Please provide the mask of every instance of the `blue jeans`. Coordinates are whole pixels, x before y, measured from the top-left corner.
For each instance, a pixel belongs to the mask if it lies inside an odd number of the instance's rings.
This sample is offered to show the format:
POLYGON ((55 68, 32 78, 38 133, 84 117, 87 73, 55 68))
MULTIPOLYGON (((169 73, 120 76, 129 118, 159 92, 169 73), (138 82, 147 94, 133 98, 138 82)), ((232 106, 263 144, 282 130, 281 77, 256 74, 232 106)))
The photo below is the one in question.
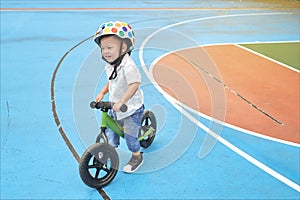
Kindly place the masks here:
MULTIPOLYGON (((121 120, 117 120, 118 123, 123 127, 124 133, 124 138, 125 138, 128 149, 132 152, 138 152, 140 149, 140 144, 138 140, 138 135, 141 124, 141 121, 144 110, 144 105, 137 109, 132 115, 121 120)), ((107 128, 105 133, 108 139, 108 143, 113 146, 117 148, 120 143, 120 136, 113 132, 111 129, 107 128)), ((117 119, 114 111, 110 110, 109 116, 110 115, 113 119, 117 119)))

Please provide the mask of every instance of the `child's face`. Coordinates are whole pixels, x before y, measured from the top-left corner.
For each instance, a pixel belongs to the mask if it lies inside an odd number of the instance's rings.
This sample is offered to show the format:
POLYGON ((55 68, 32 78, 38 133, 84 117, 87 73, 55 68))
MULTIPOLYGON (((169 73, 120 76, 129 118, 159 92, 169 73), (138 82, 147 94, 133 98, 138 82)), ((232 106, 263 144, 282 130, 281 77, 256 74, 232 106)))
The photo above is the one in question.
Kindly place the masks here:
MULTIPOLYGON (((119 39, 112 36, 107 36, 109 37, 103 37, 101 40, 101 51, 102 55, 108 62, 112 62, 116 60, 120 55, 120 41, 119 39)), ((123 47, 122 49, 122 54, 123 52, 123 47)))

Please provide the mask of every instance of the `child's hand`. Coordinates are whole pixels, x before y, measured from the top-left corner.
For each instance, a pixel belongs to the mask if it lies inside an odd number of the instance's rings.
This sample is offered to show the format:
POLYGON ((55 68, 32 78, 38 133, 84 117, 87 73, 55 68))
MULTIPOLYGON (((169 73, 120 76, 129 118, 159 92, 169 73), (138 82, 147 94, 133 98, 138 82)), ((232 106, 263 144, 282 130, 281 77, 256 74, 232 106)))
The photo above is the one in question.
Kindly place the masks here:
POLYGON ((105 95, 101 92, 97 95, 96 100, 96 102, 98 102, 102 100, 104 96, 105 95))
POLYGON ((120 109, 124 103, 120 101, 119 102, 114 104, 113 106, 113 110, 117 112, 120 112, 120 109))

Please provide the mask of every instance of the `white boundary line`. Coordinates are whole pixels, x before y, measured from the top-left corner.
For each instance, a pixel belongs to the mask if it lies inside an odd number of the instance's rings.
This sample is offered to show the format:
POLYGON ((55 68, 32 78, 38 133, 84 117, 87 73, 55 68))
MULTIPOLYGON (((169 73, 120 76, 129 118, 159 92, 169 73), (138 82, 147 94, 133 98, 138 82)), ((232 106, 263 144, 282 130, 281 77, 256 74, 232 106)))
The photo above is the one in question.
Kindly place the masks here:
MULTIPOLYGON (((277 64, 282 65, 282 66, 287 68, 293 71, 300 73, 300 70, 298 70, 290 66, 278 61, 264 55, 258 52, 252 50, 246 47, 244 47, 238 44, 234 44, 234 45, 247 51, 259 56, 271 61, 277 64)), ((245 43, 243 44, 247 44, 249 43, 245 43)), ((253 44, 255 44, 254 42, 253 44)))
POLYGON ((294 68, 288 65, 273 59, 250 49, 242 46, 240 45, 247 44, 263 44, 280 43, 295 43, 300 42, 300 40, 293 40, 289 41, 267 41, 262 42, 258 41, 254 42, 243 42, 227 43, 209 44, 201 45, 204 47, 209 46, 226 45, 234 45, 252 53, 259 56, 271 61, 289 69, 296 72, 300 73, 300 70, 294 68))
POLYGON ((214 120, 214 122, 218 123, 225 126, 229 128, 231 128, 246 134, 261 138, 272 141, 280 143, 291 146, 299 147, 300 149, 300 144, 283 140, 269 136, 259 133, 245 129, 242 128, 228 123, 226 122, 221 122, 218 120, 211 117, 200 112, 195 110, 187 105, 181 104, 182 107, 191 112, 197 115, 205 118, 209 120, 214 120))
POLYGON ((249 14, 239 14, 229 15, 215 16, 202 18, 198 18, 184 21, 172 24, 161 28, 149 35, 142 43, 140 47, 139 54, 139 59, 141 63, 142 69, 149 79, 160 93, 179 111, 194 123, 217 140, 230 149, 256 166, 288 186, 299 192, 300 192, 300 185, 297 184, 269 167, 251 156, 226 140, 211 130, 188 113, 186 110, 182 109, 179 102, 161 89, 154 79, 152 72, 148 71, 145 63, 143 57, 143 52, 144 48, 148 41, 158 33, 169 28, 183 24, 196 21, 202 21, 212 19, 221 18, 238 17, 247 16, 270 15, 274 15, 293 14, 291 13, 253 13, 249 14))

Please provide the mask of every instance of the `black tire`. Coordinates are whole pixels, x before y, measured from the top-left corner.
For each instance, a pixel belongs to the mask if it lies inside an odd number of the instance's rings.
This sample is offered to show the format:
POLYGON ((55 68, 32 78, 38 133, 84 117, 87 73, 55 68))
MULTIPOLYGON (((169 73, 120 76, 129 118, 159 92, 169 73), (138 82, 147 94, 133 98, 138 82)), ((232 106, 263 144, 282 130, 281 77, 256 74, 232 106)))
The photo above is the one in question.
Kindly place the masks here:
POLYGON ((156 118, 153 112, 148 110, 144 112, 142 117, 141 126, 138 137, 141 137, 143 133, 145 133, 151 126, 154 130, 154 132, 142 140, 140 141, 140 145, 144 148, 148 148, 152 143, 154 139, 155 138, 157 125, 156 124, 156 118))
POLYGON ((79 166, 79 173, 82 180, 86 185, 92 188, 96 188, 98 189, 104 187, 110 183, 115 177, 118 171, 119 163, 119 159, 118 154, 114 147, 103 143, 96 143, 89 147, 83 154, 80 161, 79 166))

